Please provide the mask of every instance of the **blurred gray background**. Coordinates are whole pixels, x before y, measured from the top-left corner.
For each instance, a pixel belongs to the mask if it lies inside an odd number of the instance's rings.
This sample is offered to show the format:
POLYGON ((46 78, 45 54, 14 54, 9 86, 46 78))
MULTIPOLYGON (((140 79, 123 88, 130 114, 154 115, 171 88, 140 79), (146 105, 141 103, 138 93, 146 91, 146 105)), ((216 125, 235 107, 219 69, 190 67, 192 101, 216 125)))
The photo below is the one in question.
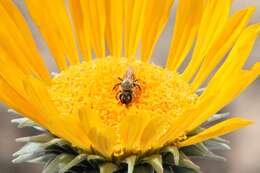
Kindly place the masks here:
MULTIPOLYGON (((231 104, 225 108, 225 111, 231 112, 234 116, 242 116, 253 120, 257 123, 253 125, 240 130, 225 137, 231 141, 232 150, 221 154, 227 158, 226 162, 206 160, 198 160, 197 163, 200 164, 204 173, 260 173, 260 104, 260 78, 259 78, 231 104)), ((21 145, 15 142, 14 139, 22 136, 31 135, 36 132, 26 129, 18 129, 9 121, 16 116, 7 113, 7 109, 0 105, 0 173, 36 173, 41 172, 41 166, 29 164, 11 164, 12 155, 21 145)), ((155 50, 153 62, 161 65, 165 62, 165 58, 167 55, 172 29, 177 1, 174 6, 171 16, 171 20, 163 33, 155 50)), ((46 46, 42 40, 36 28, 32 22, 26 11, 23 0, 14 0, 18 5, 30 25, 38 45, 39 51, 41 51, 43 56, 51 71, 56 71, 54 63, 46 46)), ((234 0, 232 11, 233 12, 238 9, 251 5, 258 7, 250 23, 260 22, 260 0, 234 0)), ((257 61, 260 61, 260 39, 258 39, 247 65, 247 68, 257 61)))

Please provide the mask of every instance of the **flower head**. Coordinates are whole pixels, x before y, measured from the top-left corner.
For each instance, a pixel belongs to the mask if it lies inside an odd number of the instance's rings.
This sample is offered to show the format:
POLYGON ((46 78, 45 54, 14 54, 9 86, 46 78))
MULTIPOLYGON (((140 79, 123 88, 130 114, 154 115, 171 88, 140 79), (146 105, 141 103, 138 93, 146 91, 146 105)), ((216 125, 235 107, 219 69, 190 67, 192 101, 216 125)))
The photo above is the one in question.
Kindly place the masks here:
POLYGON ((168 20, 173 0, 160 1, 156 0, 125 0, 69 0, 69 11, 64 0, 47 0, 43 1, 25 0, 29 12, 51 52, 60 71, 55 76, 51 77, 38 51, 26 22, 17 8, 10 0, 1 0, 0 5, 0 34, 1 38, 0 47, 0 98, 3 103, 45 128, 54 136, 68 142, 77 152, 91 155, 96 154, 118 166, 126 159, 130 164, 132 156, 138 156, 143 162, 148 161, 158 173, 162 171, 162 165, 156 166, 158 159, 157 155, 166 149, 172 153, 177 153, 168 147, 179 149, 195 145, 245 126, 252 122, 242 118, 231 118, 205 129, 200 128, 201 125, 241 93, 260 73, 260 63, 256 63, 252 68, 248 69, 243 68, 260 30, 260 24, 246 26, 255 7, 248 7, 230 15, 231 0, 180 0, 178 5, 169 54, 165 68, 149 63, 151 59, 155 45, 168 20), (125 91, 123 87, 124 75, 130 66, 133 71, 134 80, 129 83, 134 85, 125 91), (213 71, 223 60, 223 62, 201 93, 197 92, 213 71), (180 68, 184 63, 194 44, 192 55, 184 71, 180 73, 180 68), (123 103, 120 95, 124 91, 131 99, 129 105, 123 103), (136 54, 140 43, 140 55, 136 54))

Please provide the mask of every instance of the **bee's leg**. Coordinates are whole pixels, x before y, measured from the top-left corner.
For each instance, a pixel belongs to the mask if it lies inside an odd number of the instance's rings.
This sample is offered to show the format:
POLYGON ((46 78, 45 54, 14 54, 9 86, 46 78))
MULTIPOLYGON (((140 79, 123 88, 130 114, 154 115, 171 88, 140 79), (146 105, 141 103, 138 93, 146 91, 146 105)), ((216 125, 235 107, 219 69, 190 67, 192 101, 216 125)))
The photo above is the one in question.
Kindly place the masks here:
POLYGON ((114 85, 113 90, 114 90, 120 85, 122 84, 120 83, 116 83, 118 84, 114 85))
POLYGON ((117 100, 120 100, 120 96, 121 92, 118 92, 115 97, 117 100))
POLYGON ((138 91, 142 91, 141 86, 139 84, 135 83, 133 84, 135 88, 136 87, 140 90, 138 91))
POLYGON ((120 77, 118 77, 118 80, 122 81, 124 80, 120 77))
POLYGON ((119 104, 123 103, 121 101, 121 92, 118 92, 116 96, 116 99, 119 100, 118 103, 119 104))

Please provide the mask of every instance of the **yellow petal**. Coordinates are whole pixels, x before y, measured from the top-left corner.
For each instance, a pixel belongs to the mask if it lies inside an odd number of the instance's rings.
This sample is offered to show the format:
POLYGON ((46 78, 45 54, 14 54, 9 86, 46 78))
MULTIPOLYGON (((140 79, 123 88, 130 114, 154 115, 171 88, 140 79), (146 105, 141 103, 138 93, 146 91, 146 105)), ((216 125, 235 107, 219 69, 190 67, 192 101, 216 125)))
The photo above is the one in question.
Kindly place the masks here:
POLYGON ((150 0, 148 4, 146 5, 145 9, 144 24, 141 39, 141 45, 142 43, 141 50, 141 59, 146 62, 150 60, 155 45, 169 18, 170 13, 172 4, 173 4, 173 0, 166 0, 162 1, 154 0, 150 0))
POLYGON ((260 25, 256 24, 248 27, 243 31, 235 45, 231 51, 227 59, 211 80, 203 93, 201 97, 206 97, 210 93, 218 93, 211 102, 211 104, 203 109, 198 115, 191 125, 190 124, 189 130, 195 128, 208 119, 212 115, 218 111, 230 102, 244 90, 259 74, 259 62, 250 70, 242 70, 242 68, 245 63, 257 37, 260 31, 260 25))
POLYGON ((6 58, 7 58, 16 63, 17 67, 21 69, 25 73, 37 76, 38 77, 49 83, 50 81, 50 77, 48 71, 41 58, 39 54, 32 36, 28 27, 25 20, 11 0, 4 0, 0 2, 0 33, 1 40, 0 45, 2 49, 4 49, 5 54, 6 58))
POLYGON ((78 120, 73 117, 61 117, 50 97, 46 87, 42 82, 32 77, 30 77, 24 81, 24 85, 25 91, 27 95, 28 100, 36 112, 35 112, 34 116, 37 117, 36 122, 40 123, 41 125, 49 130, 54 134, 69 141, 74 145, 79 146, 86 148, 89 144, 84 136, 84 134, 79 128, 77 121, 78 120), (70 128, 67 127, 69 126, 70 128))
POLYGON ((152 147, 156 146, 156 147, 161 147, 159 143, 159 146, 157 145, 158 140, 161 136, 165 134, 169 126, 168 120, 164 118, 159 116, 155 116, 157 117, 152 118, 149 122, 144 129, 142 133, 141 140, 141 147, 144 151, 149 149, 152 147))
POLYGON ((26 95, 28 100, 35 109, 36 110, 38 111, 38 116, 43 118, 46 119, 47 124, 41 124, 45 127, 49 127, 53 125, 47 123, 51 122, 51 120, 57 118, 54 116, 49 116, 52 115, 56 115, 58 114, 57 110, 54 105, 48 93, 46 86, 40 81, 32 77, 27 77, 29 78, 24 79, 23 84, 26 95))
POLYGON ((202 142, 211 138, 212 138, 226 134, 238 129, 246 126, 252 124, 252 121, 240 118, 232 118, 217 124, 211 127, 196 135, 191 137, 184 141, 180 143, 180 147, 182 147, 192 145, 197 143, 202 142))
POLYGON ((172 39, 168 57, 167 59, 167 63, 166 67, 170 69, 175 71, 179 68, 183 61, 186 57, 190 50, 196 37, 199 26, 203 12, 205 4, 205 0, 180 0, 177 8, 177 12, 175 22, 173 34, 173 38, 172 39))
POLYGON ((106 19, 105 0, 81 0, 80 2, 82 7, 83 17, 84 28, 86 29, 89 28, 89 35, 92 48, 93 48, 97 58, 105 57, 105 25, 106 19))
POLYGON ((113 151, 113 149, 116 143, 116 137, 114 132, 112 128, 107 126, 105 126, 96 111, 87 109, 83 107, 79 111, 79 117, 80 121, 79 124, 82 129, 83 129, 89 140, 89 143, 97 150, 102 154, 107 157, 110 157, 113 151))
POLYGON ((141 33, 143 29, 144 21, 144 15, 146 4, 150 2, 147 0, 126 0, 128 1, 124 1, 124 19, 125 23, 124 24, 125 28, 124 33, 124 45, 125 57, 126 57, 130 58, 135 57, 139 41, 140 41, 141 33))
POLYGON ((54 127, 50 128, 50 131, 54 131, 51 133, 55 133, 58 136, 72 143, 73 146, 76 146, 86 150, 87 151, 90 149, 91 143, 87 135, 80 125, 79 119, 76 118, 78 117, 69 116, 71 117, 60 116, 56 119, 58 120, 54 123, 55 125, 54 127))
POLYGON ((210 101, 215 95, 216 94, 210 94, 212 95, 208 95, 208 97, 200 98, 195 105, 187 110, 181 115, 174 119, 171 123, 169 128, 165 134, 160 138, 159 143, 164 144, 168 142, 171 142, 175 140, 179 137, 186 134, 188 128, 193 121, 198 115, 198 112, 202 109, 206 107, 210 101))
POLYGON ((0 76, 0 97, 1 103, 3 103, 7 106, 13 109, 27 117, 35 121, 40 122, 45 122, 45 119, 40 117, 37 117, 35 113, 36 113, 36 111, 28 101, 15 90, 0 76))
POLYGON ((22 96, 24 96, 24 90, 22 82, 26 77, 26 76, 15 63, 6 57, 6 53, 5 55, 4 52, 1 52, 1 47, 0 50, 0 76, 5 80, 7 84, 11 87, 18 93, 22 96))
POLYGON ((54 57, 59 68, 60 69, 64 69, 67 65, 67 61, 72 64, 75 64, 79 62, 78 52, 75 40, 70 21, 68 14, 67 16, 67 11, 65 1, 61 0, 45 0, 40 2, 33 0, 25 0, 26 4, 31 15, 34 21, 37 25, 41 33, 48 45, 51 50, 54 57))
POLYGON ((199 28, 197 41, 194 49, 192 57, 188 65, 183 73, 183 77, 187 80, 191 79, 201 63, 206 53, 215 41, 218 36, 222 30, 228 18, 230 9, 231 3, 232 0, 212 0, 207 2, 201 21, 200 28, 199 28))
POLYGON ((227 59, 211 80, 208 86, 207 90, 210 90, 223 87, 223 85, 227 79, 231 77, 234 73, 234 72, 238 71, 242 68, 246 61, 251 51, 260 31, 260 24, 256 24, 248 27, 244 30, 235 44, 235 45, 232 49, 227 59))
POLYGON ((138 114, 134 113, 136 114, 130 114, 123 119, 120 123, 120 135, 125 147, 129 149, 130 150, 135 150, 139 148, 140 146, 140 141, 141 135, 144 129, 150 118, 150 116, 148 113, 138 114))
POLYGON ((91 142, 93 147, 103 155, 108 158, 111 157, 112 154, 114 150, 114 148, 116 144, 116 137, 114 132, 108 126, 107 128, 97 127, 95 129, 95 127, 89 130, 91 131, 88 132, 88 136, 91 142))
POLYGON ((84 60, 88 61, 91 60, 92 55, 91 54, 90 35, 89 27, 85 28, 83 17, 83 14, 81 5, 80 0, 69 0, 70 13, 71 13, 73 21, 74 27, 76 34, 78 43, 84 60))
POLYGON ((108 47, 110 51, 110 55, 116 57, 120 57, 122 56, 123 38, 123 23, 124 5, 122 0, 107 0, 106 3, 106 9, 107 15, 106 13, 107 18, 106 25, 106 36, 108 47))
POLYGON ((87 134, 89 133, 90 129, 94 128, 95 127, 102 127, 103 125, 101 120, 97 112, 96 111, 87 109, 83 107, 79 110, 79 114, 80 124, 83 129, 84 129, 87 134))
POLYGON ((236 40, 241 32, 244 28, 248 22, 252 14, 255 9, 254 7, 249 7, 249 8, 241 10, 231 17, 224 28, 222 32, 205 56, 204 60, 200 68, 198 73, 197 73, 193 82, 192 83, 192 87, 194 91, 195 91, 208 76, 210 73, 218 64, 224 57, 224 56, 229 50, 236 40))
POLYGON ((236 97, 245 89, 259 76, 260 72, 260 63, 256 63, 251 70, 242 70, 236 73, 233 73, 232 76, 225 84, 217 93, 218 93, 210 102, 211 104, 203 109, 200 110, 195 119, 193 119, 193 122, 189 125, 188 129, 189 131, 197 127, 205 121, 211 116, 222 108, 229 103, 236 97))

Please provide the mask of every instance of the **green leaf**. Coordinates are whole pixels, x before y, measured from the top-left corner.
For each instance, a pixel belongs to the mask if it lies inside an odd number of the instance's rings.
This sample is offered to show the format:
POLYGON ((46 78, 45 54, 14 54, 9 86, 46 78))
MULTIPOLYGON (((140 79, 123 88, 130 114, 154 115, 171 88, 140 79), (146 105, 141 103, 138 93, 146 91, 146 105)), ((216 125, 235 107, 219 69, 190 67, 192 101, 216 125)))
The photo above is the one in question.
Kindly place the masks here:
POLYGON ((27 143, 19 150, 15 153, 13 155, 14 157, 18 157, 11 162, 16 163, 27 162, 29 161, 37 158, 44 155, 48 150, 49 147, 54 145, 58 145, 61 146, 65 144, 67 144, 64 140, 56 138, 46 143, 42 143, 32 142, 27 143))
POLYGON ((151 165, 157 173, 163 173, 162 158, 160 154, 156 154, 154 155, 153 155, 149 157, 144 158, 142 161, 144 161, 144 163, 147 163, 151 165))
POLYGON ((209 139, 211 140, 224 143, 227 144, 229 144, 231 142, 223 138, 219 137, 214 137, 216 138, 209 139))
POLYGON ((11 123, 19 124, 17 126, 18 128, 31 127, 35 128, 35 129, 40 131, 44 131, 44 132, 48 130, 44 129, 36 123, 33 121, 27 118, 17 118, 12 120, 11 119, 11 123))
POLYGON ((106 160, 105 161, 104 157, 97 155, 89 155, 88 154, 87 159, 89 163, 90 164, 94 167, 99 167, 99 165, 103 164, 106 160))
POLYGON ((22 115, 16 111, 17 110, 12 109, 8 109, 7 112, 10 113, 17 115, 22 115))
POLYGON ((179 153, 179 149, 177 147, 173 146, 168 146, 170 147, 166 147, 165 150, 164 148, 162 152, 166 152, 172 154, 172 157, 173 155, 175 165, 179 165, 179 156, 180 158, 179 153))
POLYGON ((153 170, 152 166, 148 165, 137 165, 134 169, 134 173, 154 173, 154 168, 153 170))
POLYGON ((84 160, 88 159, 87 158, 87 155, 85 154, 81 154, 77 156, 72 160, 65 166, 61 169, 60 169, 59 173, 64 173, 70 169, 84 160))
POLYGON ((101 165, 100 166, 100 173, 112 173, 118 170, 118 166, 112 163, 105 163, 101 165))
POLYGON ((173 166, 165 166, 164 169, 164 173, 175 173, 175 170, 174 172, 173 166))
POLYGON ((206 89, 204 88, 200 88, 196 90, 196 94, 198 95, 202 95, 200 94, 206 89))
POLYGON ((208 119, 208 123, 212 123, 216 121, 218 121, 222 119, 226 118, 231 114, 228 112, 224 113, 222 113, 216 114, 212 116, 208 119))
POLYGON ((216 140, 208 140, 203 142, 206 147, 210 150, 230 150, 231 148, 228 144, 221 142, 220 142, 216 140))
POLYGON ((191 161, 184 153, 180 151, 180 167, 182 167, 193 170, 199 173, 201 173, 200 168, 200 167, 191 161))
POLYGON ((191 169, 183 167, 178 167, 180 166, 174 168, 174 173, 200 173, 200 171, 198 171, 191 169))
POLYGON ((45 143, 50 141, 55 138, 51 135, 46 133, 44 134, 37 135, 35 136, 31 136, 19 138, 16 139, 16 142, 24 142, 22 143, 26 142, 30 142, 45 143))
POLYGON ((51 160, 56 159, 54 158, 58 155, 54 154, 45 154, 41 156, 33 159, 31 160, 26 161, 29 163, 34 163, 43 164, 51 160))
POLYGON ((206 158, 209 158, 219 160, 224 160, 226 159, 213 153, 209 150, 207 148, 203 143, 199 143, 197 144, 181 148, 181 151, 186 154, 184 155, 191 156, 206 158))
POLYGON ((59 138, 56 138, 52 139, 52 140, 48 142, 43 144, 43 147, 46 148, 47 148, 53 145, 62 146, 69 144, 64 140, 59 138))
POLYGON ((95 160, 101 161, 105 161, 104 157, 97 155, 88 155, 87 157, 88 161, 95 160))
POLYGON ((72 161, 70 160, 73 160, 75 156, 67 154, 60 154, 45 167, 42 173, 56 173, 70 162, 72 161))
POLYGON ((33 159, 37 158, 45 154, 42 152, 38 152, 36 153, 32 153, 20 155, 16 158, 11 161, 14 163, 19 163, 26 162, 33 159))
POLYGON ((187 133, 187 136, 192 136, 196 135, 201 132, 205 130, 205 129, 201 127, 197 127, 197 128, 187 133))
POLYGON ((44 149, 43 144, 39 143, 28 143, 23 146, 23 147, 13 154, 14 157, 17 156, 25 154, 30 154, 36 152, 40 152, 44 151, 44 149))
POLYGON ((127 173, 133 173, 134 167, 135 165, 136 157, 134 154, 133 156, 127 157, 125 161, 127 163, 128 167, 127 173))

